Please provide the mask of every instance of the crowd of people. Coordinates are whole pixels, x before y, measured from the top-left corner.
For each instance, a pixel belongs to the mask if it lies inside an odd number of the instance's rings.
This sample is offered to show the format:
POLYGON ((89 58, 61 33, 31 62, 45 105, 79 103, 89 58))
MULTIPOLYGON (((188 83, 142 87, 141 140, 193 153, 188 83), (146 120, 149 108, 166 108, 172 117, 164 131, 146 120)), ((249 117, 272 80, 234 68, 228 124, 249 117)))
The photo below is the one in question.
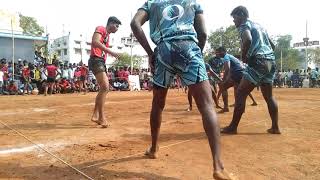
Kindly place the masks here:
POLYGON ((275 77, 273 85, 276 87, 283 88, 281 87, 296 88, 306 87, 315 88, 320 87, 320 74, 318 66, 314 69, 308 68, 308 70, 307 71, 298 69, 292 70, 289 69, 285 71, 277 71, 275 77))
MULTIPOLYGON (((4 58, 0 60, 0 95, 22 95, 31 94, 35 95, 42 94, 46 95, 50 94, 82 92, 84 93, 91 92, 95 92, 99 91, 99 86, 94 75, 85 64, 81 63, 75 64, 59 63, 59 61, 53 61, 53 63, 47 63, 45 59, 36 55, 33 63, 23 60, 23 61, 19 59, 17 63, 12 64, 12 62, 5 59, 4 58)), ((147 69, 137 69, 135 67, 131 73, 129 67, 125 66, 126 67, 109 67, 107 71, 110 87, 109 85, 110 90, 126 91, 130 90, 129 79, 129 75, 138 75, 140 80, 140 88, 146 90, 151 90, 151 72, 147 69)))

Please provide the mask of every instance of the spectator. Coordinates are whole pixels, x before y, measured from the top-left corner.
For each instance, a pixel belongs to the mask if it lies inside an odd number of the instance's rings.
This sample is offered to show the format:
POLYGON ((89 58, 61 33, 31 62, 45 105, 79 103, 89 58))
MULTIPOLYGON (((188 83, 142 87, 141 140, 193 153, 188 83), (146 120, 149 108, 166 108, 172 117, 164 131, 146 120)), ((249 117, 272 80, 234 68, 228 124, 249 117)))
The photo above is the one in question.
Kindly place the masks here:
POLYGON ((18 95, 18 89, 15 83, 13 82, 15 81, 10 81, 9 85, 6 87, 6 91, 3 92, 3 94, 8 95, 18 95))
POLYGON ((30 80, 31 80, 30 77, 30 67, 28 66, 24 66, 22 70, 22 76, 21 80, 23 85, 23 95, 25 95, 25 91, 27 91, 27 94, 30 94, 29 90, 30 80))
POLYGON ((0 95, 3 94, 3 88, 4 82, 3 84, 4 80, 3 81, 4 78, 4 72, 2 70, 2 65, 0 65, 0 95))

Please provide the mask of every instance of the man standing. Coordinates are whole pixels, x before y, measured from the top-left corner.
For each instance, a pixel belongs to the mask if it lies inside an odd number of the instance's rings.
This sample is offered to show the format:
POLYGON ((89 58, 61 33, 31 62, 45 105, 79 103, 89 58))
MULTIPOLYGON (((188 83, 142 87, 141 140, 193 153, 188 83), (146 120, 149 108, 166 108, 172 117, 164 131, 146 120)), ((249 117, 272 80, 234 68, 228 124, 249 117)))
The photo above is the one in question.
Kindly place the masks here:
POLYGON ((241 50, 243 63, 244 62, 248 64, 239 85, 237 92, 234 112, 232 120, 229 126, 226 127, 221 130, 222 133, 232 134, 236 134, 238 125, 245 108, 246 99, 250 92, 257 86, 261 86, 261 91, 266 102, 272 121, 272 127, 266 131, 269 133, 274 134, 280 134, 278 123, 278 108, 277 103, 272 94, 272 86, 276 68, 276 65, 274 53, 274 46, 265 30, 259 25, 249 20, 248 21, 249 14, 247 10, 244 6, 238 6, 231 13, 235 25, 238 29, 241 39, 241 50))
POLYGON ((138 10, 131 23, 132 30, 135 36, 147 53, 149 57, 149 65, 153 74, 153 98, 150 119, 152 142, 151 147, 146 151, 146 155, 150 158, 156 158, 158 149, 158 140, 163 111, 168 89, 174 76, 179 75, 183 84, 187 85, 194 98, 202 117, 204 128, 209 141, 213 159, 214 177, 217 179, 230 179, 229 175, 224 169, 220 154, 220 140, 219 123, 215 112, 212 106, 211 90, 202 54, 205 44, 207 36, 204 22, 203 11, 200 5, 195 0, 183 1, 149 0, 138 10), (152 49, 141 26, 149 20, 151 40, 157 45, 154 53, 152 49))
POLYGON ((121 24, 120 20, 113 16, 108 18, 107 27, 100 26, 96 27, 95 31, 92 38, 91 53, 90 58, 88 62, 89 68, 94 74, 96 78, 99 85, 100 89, 96 97, 94 111, 91 120, 92 121, 100 125, 104 128, 108 127, 107 121, 104 115, 104 108, 105 100, 107 93, 109 89, 109 83, 108 78, 106 72, 105 62, 107 54, 116 57, 114 58, 119 58, 119 54, 114 52, 109 49, 109 35, 116 32, 121 24))
POLYGON ((53 91, 55 83, 56 78, 59 72, 58 71, 58 61, 55 61, 54 64, 50 65, 47 65, 46 67, 47 75, 46 73, 47 78, 44 95, 47 96, 48 90, 50 88, 49 94, 51 95, 53 91))
POLYGON ((88 75, 89 71, 85 64, 81 61, 79 65, 80 65, 80 70, 81 74, 80 79, 80 92, 83 91, 85 95, 87 92, 87 83, 88 75))

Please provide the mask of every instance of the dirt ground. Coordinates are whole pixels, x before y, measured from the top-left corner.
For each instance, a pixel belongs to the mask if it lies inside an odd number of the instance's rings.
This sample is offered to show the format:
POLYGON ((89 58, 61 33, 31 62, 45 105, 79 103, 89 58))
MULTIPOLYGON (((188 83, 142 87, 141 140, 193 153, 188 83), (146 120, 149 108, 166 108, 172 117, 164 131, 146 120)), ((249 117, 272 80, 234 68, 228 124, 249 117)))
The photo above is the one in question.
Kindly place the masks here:
MULTIPOLYGON (((0 96, 0 120, 12 129, 0 124, 0 179, 40 179, 45 180, 56 179, 86 179, 83 175, 60 161, 61 159, 92 179, 130 179, 201 180, 212 179, 212 162, 209 148, 199 114, 196 108, 191 112, 184 111, 187 107, 187 98, 184 92, 170 89, 164 113, 160 139, 160 148, 159 159, 152 160, 144 158, 143 153, 150 144, 149 114, 152 96, 152 92, 112 92, 108 94, 106 106, 107 116, 111 123, 111 127, 104 129, 99 128, 89 121, 96 93, 80 94, 44 96, 0 96), (47 150, 50 154, 39 149, 35 144, 47 150)), ((222 135, 222 157, 226 168, 241 180, 280 180, 284 179, 297 180, 320 180, 320 89, 275 89, 274 93, 279 105, 279 118, 282 135, 272 135, 265 133, 271 123, 266 106, 260 93, 256 89, 253 93, 259 105, 254 107, 250 105, 251 101, 247 100, 247 107, 238 130, 238 135, 222 135)), ((231 121, 233 107, 230 113, 218 115, 221 127, 226 125, 231 121)), ((232 90, 229 90, 229 100, 233 103, 232 90)))

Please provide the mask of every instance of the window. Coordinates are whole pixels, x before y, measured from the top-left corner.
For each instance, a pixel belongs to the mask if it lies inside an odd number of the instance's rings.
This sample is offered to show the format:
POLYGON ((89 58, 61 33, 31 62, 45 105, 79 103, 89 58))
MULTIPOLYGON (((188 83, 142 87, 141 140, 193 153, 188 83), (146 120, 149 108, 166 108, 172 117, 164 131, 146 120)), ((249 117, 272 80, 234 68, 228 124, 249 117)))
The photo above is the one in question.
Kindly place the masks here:
POLYGON ((61 50, 57 50, 57 53, 60 57, 61 54, 61 50))
POLYGON ((67 49, 64 49, 64 55, 65 55, 69 54, 67 53, 67 49))
POLYGON ((60 47, 60 43, 59 44, 58 42, 57 47, 60 47))
POLYGON ((79 48, 74 48, 75 52, 75 54, 81 54, 81 49, 79 48))
POLYGON ((86 50, 88 56, 89 55, 91 54, 91 50, 86 50))
POLYGON ((89 46, 91 46, 92 43, 88 42, 85 43, 89 46))
POLYGON ((64 44, 65 47, 67 44, 67 42, 65 40, 63 44, 64 44))
POLYGON ((75 42, 74 40, 75 44, 80 44, 82 42, 80 41, 75 40, 75 42))

